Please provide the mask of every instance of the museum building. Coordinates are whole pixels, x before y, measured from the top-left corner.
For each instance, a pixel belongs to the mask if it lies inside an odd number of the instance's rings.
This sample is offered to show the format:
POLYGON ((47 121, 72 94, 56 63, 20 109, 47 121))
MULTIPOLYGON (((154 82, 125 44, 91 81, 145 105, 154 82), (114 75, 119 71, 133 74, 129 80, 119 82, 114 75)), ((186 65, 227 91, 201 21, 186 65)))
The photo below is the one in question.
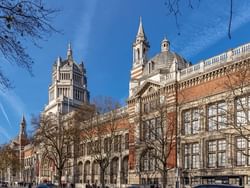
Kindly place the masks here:
MULTIPOLYGON (((171 50, 170 42, 167 38, 163 39, 160 45, 161 51, 153 57, 147 57, 150 46, 143 27, 142 21, 140 19, 139 28, 133 46, 133 57, 129 87, 127 105, 119 109, 122 119, 117 118, 115 122, 122 124, 112 145, 113 152, 108 170, 105 174, 105 182, 108 186, 125 187, 132 184, 149 185, 162 185, 162 174, 167 172, 167 187, 183 187, 209 183, 227 183, 245 186, 250 184, 250 102, 250 43, 229 50, 208 59, 192 64, 179 54, 171 50)), ((67 57, 64 61, 59 57, 53 65, 52 72, 52 81, 49 87, 49 101, 43 113, 61 113, 68 117, 71 113, 82 105, 90 106, 86 72, 83 63, 77 64, 74 60, 70 44, 67 53, 67 57)), ((63 180, 67 183, 73 183, 78 187, 90 183, 100 184, 99 167, 85 142, 80 143, 80 153, 77 157, 76 164, 66 170, 63 175, 63 180)), ((43 159, 43 153, 37 148, 30 152, 30 146, 26 145, 22 150, 25 169, 28 175, 20 174, 24 180, 40 182, 45 179, 56 183, 56 169, 48 160, 43 159), (32 173, 27 172, 32 167, 32 173)))

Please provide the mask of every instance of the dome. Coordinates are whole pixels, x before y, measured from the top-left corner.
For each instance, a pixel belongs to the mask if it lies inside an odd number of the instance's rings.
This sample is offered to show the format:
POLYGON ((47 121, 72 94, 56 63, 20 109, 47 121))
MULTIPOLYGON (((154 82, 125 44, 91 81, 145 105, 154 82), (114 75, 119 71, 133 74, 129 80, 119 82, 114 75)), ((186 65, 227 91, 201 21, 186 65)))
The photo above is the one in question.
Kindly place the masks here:
POLYGON ((144 73, 142 74, 147 75, 153 73, 160 70, 164 70, 164 72, 168 73, 175 62, 177 62, 177 65, 178 69, 183 69, 189 66, 189 63, 182 57, 176 53, 169 51, 163 51, 159 53, 158 53, 145 64, 144 73))

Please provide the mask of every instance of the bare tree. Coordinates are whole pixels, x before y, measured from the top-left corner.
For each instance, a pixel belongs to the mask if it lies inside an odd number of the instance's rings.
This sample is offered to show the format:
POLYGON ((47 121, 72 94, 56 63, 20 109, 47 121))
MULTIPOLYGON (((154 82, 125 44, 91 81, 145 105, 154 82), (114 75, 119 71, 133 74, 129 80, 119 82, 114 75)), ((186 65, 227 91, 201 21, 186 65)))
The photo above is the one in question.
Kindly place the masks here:
POLYGON ((227 127, 232 129, 237 132, 233 133, 243 137, 247 140, 250 141, 249 135, 250 133, 250 99, 249 95, 250 85, 250 66, 249 62, 240 62, 239 67, 235 66, 228 68, 225 81, 224 84, 225 89, 229 91, 229 93, 227 97, 228 98, 233 100, 234 108, 228 108, 224 109, 226 114, 227 114, 229 119, 226 123, 227 127))
POLYGON ((73 156, 73 147, 77 137, 79 133, 77 126, 74 125, 71 120, 66 117, 61 115, 60 113, 56 114, 42 114, 39 119, 33 119, 33 124, 36 128, 33 140, 34 145, 40 149, 42 155, 44 160, 50 161, 55 167, 57 171, 58 175, 59 186, 61 187, 62 183, 61 179, 63 175, 64 170, 73 166, 68 166, 69 161, 73 156))
MULTIPOLYGON (((32 76, 32 69, 33 61, 31 57, 27 52, 25 45, 25 41, 29 40, 35 45, 37 46, 37 40, 43 39, 48 37, 51 33, 56 31, 51 24, 51 16, 54 15, 57 10, 50 9, 46 7, 43 0, 0 0, 0 51, 3 56, 9 63, 14 64, 20 67, 26 69, 32 76)), ((9 80, 0 68, 0 85, 2 89, 11 88, 11 84, 9 80)))
POLYGON ((162 101, 158 98, 154 103, 151 103, 151 108, 146 115, 140 119, 140 139, 144 147, 143 155, 140 156, 140 170, 145 171, 149 170, 149 174, 153 171, 160 174, 162 185, 163 188, 166 188, 168 184, 168 176, 169 178, 168 172, 175 167, 175 160, 173 161, 175 157, 176 145, 176 115, 171 110, 166 102, 162 101), (146 166, 149 164, 144 164, 144 157, 148 157, 150 161, 150 167, 146 166))
POLYGON ((4 145, 0 147, 0 162, 1 160, 0 167, 0 171, 2 175, 1 179, 4 180, 4 173, 7 172, 8 168, 11 168, 12 171, 18 171, 20 166, 20 162, 18 152, 10 147, 9 145, 4 145))
POLYGON ((122 123, 124 116, 124 112, 121 111, 119 103, 115 102, 112 98, 107 97, 97 98, 94 102, 96 106, 96 109, 89 120, 84 122, 82 130, 82 138, 81 138, 87 147, 87 154, 93 157, 94 161, 98 164, 100 172, 100 180, 102 188, 106 187, 105 186, 105 174, 110 166, 112 158, 114 157, 114 153, 121 152, 121 138, 119 135, 122 128, 122 123))

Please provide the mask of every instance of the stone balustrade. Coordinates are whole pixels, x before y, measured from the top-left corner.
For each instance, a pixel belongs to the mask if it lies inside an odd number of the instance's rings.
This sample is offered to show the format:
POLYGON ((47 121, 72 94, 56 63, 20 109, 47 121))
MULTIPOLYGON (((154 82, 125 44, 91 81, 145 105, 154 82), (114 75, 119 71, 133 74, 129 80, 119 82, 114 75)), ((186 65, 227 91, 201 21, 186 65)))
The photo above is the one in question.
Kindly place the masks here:
POLYGON ((200 73, 204 72, 211 68, 219 65, 222 64, 236 60, 237 60, 243 57, 243 58, 250 54, 250 43, 248 43, 246 44, 233 49, 229 50, 228 51, 200 62, 198 64, 194 64, 194 65, 180 71, 180 80, 185 79, 185 78, 194 75, 192 74, 200 73))

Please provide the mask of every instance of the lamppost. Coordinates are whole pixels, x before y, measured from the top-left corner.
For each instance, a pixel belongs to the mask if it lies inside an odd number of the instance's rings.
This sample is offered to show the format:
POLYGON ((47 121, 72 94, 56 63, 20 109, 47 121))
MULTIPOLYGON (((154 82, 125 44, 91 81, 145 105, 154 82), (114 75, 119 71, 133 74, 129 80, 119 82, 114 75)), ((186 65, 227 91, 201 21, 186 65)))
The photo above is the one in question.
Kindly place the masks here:
POLYGON ((65 179, 66 185, 68 188, 68 172, 69 171, 65 170, 65 179))
POLYGON ((136 167, 136 174, 138 174, 139 178, 139 184, 141 184, 141 175, 140 170, 140 166, 137 162, 136 167))

